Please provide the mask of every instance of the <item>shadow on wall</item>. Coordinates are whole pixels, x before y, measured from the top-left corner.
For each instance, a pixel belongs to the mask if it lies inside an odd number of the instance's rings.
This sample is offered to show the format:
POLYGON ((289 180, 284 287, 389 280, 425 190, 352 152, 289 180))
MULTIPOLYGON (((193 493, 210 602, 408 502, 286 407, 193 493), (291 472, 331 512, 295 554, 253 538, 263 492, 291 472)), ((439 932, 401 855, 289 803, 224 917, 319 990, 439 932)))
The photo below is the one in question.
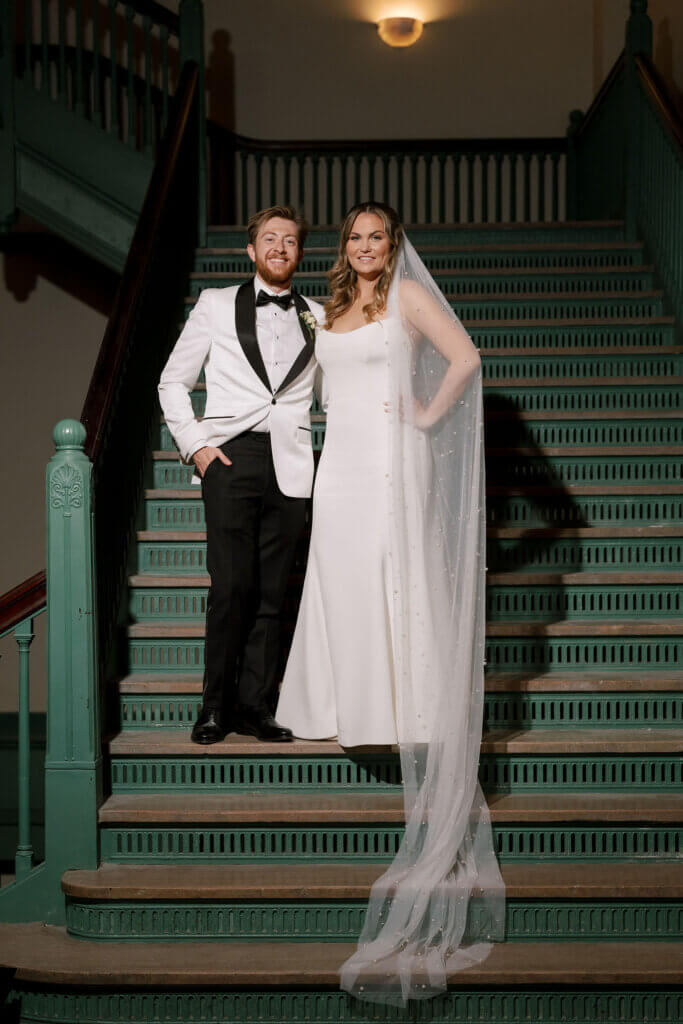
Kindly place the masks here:
POLYGON ((669 18, 663 18, 658 25, 654 45, 654 63, 664 79, 669 89, 672 100, 679 114, 683 117, 683 93, 676 83, 674 75, 674 43, 669 18))
POLYGON ((39 278, 43 278, 104 316, 110 316, 120 276, 56 236, 35 226, 26 220, 21 220, 11 233, 0 240, 0 251, 3 256, 3 276, 5 286, 17 302, 26 303, 35 289, 39 278))
POLYGON ((213 33, 211 39, 211 48, 207 58, 206 83, 208 103, 207 110, 209 119, 219 124, 230 132, 235 130, 235 68, 234 55, 230 49, 231 37, 228 31, 220 29, 213 33))

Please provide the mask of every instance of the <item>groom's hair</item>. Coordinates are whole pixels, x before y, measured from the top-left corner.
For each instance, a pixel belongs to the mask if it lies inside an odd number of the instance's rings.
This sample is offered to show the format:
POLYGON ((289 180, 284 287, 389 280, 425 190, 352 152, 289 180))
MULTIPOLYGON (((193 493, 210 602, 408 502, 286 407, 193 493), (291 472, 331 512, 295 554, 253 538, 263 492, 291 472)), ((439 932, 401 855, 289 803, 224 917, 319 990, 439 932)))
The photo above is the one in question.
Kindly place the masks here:
POLYGON ((309 228, 308 224, 302 214, 295 207, 288 205, 277 205, 258 211, 250 217, 247 224, 248 240, 250 244, 254 244, 259 230, 263 224, 271 218, 278 217, 292 221, 296 224, 299 247, 302 250, 309 228))

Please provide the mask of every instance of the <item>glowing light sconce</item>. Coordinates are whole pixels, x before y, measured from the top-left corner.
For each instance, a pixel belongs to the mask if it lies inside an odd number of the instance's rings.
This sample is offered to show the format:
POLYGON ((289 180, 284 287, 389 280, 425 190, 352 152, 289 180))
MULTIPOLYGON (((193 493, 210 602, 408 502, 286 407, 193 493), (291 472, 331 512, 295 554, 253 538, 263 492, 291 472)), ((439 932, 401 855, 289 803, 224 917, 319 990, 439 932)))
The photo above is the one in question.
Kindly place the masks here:
POLYGON ((378 33, 383 42, 393 47, 405 47, 413 45, 420 37, 423 31, 423 23, 419 18, 401 17, 385 18, 378 22, 378 33))

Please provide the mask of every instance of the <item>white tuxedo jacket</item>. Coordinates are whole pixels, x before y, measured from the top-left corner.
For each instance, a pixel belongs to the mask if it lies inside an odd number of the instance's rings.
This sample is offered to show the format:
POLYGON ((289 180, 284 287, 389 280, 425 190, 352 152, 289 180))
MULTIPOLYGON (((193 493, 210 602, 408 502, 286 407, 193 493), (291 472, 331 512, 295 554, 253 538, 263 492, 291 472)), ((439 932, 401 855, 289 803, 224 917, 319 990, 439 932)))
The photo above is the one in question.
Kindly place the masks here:
MULTIPOLYGON (((276 391, 272 390, 256 337, 255 287, 251 280, 240 286, 204 290, 191 313, 162 373, 158 389, 161 406, 169 429, 184 461, 205 445, 217 446, 265 421, 269 429, 276 478, 281 491, 291 497, 308 497, 311 493, 314 467, 311 441, 310 408, 316 368, 313 337, 300 318, 302 348, 276 391), (204 417, 199 422, 192 408, 190 394, 197 381, 203 366, 205 375, 207 395, 204 417)), ((297 314, 310 309, 318 322, 324 321, 323 307, 292 292, 297 314)))

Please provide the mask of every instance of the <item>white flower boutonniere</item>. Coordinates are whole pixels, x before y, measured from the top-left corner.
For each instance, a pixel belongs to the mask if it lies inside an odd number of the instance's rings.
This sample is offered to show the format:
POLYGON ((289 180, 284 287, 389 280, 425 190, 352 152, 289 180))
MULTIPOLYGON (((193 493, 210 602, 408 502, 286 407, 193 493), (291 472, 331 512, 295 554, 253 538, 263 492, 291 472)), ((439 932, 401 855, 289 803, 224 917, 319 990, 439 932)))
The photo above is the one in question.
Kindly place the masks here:
POLYGON ((313 313, 309 310, 305 310, 299 313, 300 318, 304 325, 308 333, 310 341, 315 341, 315 333, 319 325, 313 313))

